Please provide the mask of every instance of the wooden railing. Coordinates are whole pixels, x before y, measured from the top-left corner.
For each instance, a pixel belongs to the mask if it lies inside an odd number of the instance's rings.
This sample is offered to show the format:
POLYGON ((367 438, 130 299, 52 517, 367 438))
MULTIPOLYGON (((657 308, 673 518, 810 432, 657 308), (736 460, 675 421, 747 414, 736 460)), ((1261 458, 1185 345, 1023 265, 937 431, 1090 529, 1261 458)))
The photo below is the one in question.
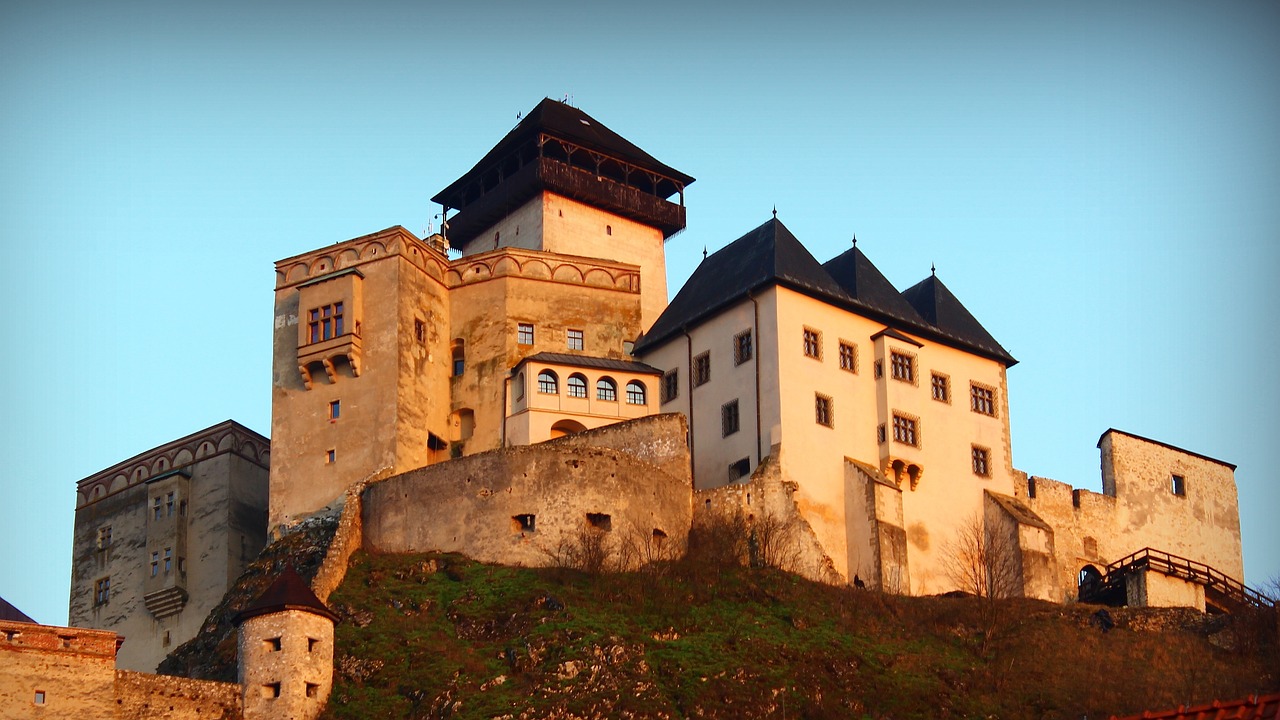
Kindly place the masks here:
POLYGON ((1082 584, 1080 588, 1080 600, 1086 602, 1105 602, 1124 597, 1124 582, 1126 577, 1135 572, 1150 570, 1205 586, 1206 594, 1213 593, 1219 598, 1235 604, 1244 604, 1262 608, 1275 607, 1275 601, 1238 581, 1205 564, 1151 548, 1145 548, 1106 566, 1105 574, 1101 578, 1082 584))

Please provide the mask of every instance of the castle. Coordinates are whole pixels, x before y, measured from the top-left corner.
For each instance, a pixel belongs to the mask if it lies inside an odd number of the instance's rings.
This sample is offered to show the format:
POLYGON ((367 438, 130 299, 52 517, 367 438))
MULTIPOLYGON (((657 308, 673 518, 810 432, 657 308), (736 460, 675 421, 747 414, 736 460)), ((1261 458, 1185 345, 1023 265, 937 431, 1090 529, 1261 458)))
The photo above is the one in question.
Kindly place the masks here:
POLYGON ((1007 547, 1015 593, 1059 602, 1083 596, 1120 602, 1219 609, 1245 598, 1234 465, 1111 428, 1101 436, 1103 494, 1088 492, 1014 469, 1006 372, 1017 362, 934 274, 899 293, 856 244, 826 263, 817 261, 775 215, 706 258, 668 305, 663 244, 685 226, 684 190, 695 179, 669 167, 576 108, 545 99, 473 167, 432 199, 444 206, 442 234, 421 238, 398 226, 276 262, 271 441, 229 422, 143 454, 79 482, 70 623, 124 632, 121 666, 150 671, 169 645, 187 640, 266 538, 319 511, 339 511, 357 527, 360 546, 387 551, 451 550, 494 562, 545 564, 562 538, 585 529, 678 549, 695 525, 729 515, 751 522, 768 517, 789 528, 796 570, 815 579, 920 595, 963 589, 949 568, 957 538, 975 524, 986 541, 1007 547))

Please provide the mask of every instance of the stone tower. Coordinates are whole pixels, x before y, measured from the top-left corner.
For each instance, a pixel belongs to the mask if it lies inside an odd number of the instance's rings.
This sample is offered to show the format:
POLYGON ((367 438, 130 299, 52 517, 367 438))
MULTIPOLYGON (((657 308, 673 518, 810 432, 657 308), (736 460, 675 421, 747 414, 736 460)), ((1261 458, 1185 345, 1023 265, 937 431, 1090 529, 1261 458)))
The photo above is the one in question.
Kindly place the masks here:
POLYGON ((331 503, 352 485, 377 473, 399 473, 456 457, 552 437, 657 412, 657 370, 632 361, 630 347, 667 305, 664 241, 685 226, 684 189, 694 179, 667 166, 578 109, 544 99, 475 165, 435 197, 445 208, 444 235, 420 239, 399 226, 291 257, 276 263, 270 528, 290 523, 331 503))
POLYGON ((237 616, 238 634, 239 682, 242 688, 244 719, 309 720, 318 716, 323 709, 332 688, 335 616, 317 597, 292 567, 286 567, 265 592, 237 616))

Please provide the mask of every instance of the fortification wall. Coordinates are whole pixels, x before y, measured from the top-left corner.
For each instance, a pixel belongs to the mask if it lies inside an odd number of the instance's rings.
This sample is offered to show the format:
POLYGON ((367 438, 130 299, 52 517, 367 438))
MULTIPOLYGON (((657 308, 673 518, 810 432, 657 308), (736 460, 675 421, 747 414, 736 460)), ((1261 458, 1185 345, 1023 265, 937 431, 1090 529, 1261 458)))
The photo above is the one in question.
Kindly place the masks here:
POLYGON ((241 716, 241 687, 237 684, 182 678, 120 670, 115 673, 114 705, 116 710, 115 717, 121 719, 144 720, 164 718, 174 720, 238 720, 241 716))
POLYGON ((115 718, 113 682, 118 635, 113 632, 0 621, 0 715, 7 717, 35 717, 82 718, 86 720, 111 720, 115 718))
POLYGON ((463 553, 482 562, 543 566, 553 564, 559 548, 592 526, 617 538, 645 540, 660 535, 681 546, 686 542, 691 520, 691 482, 684 417, 663 415, 627 422, 535 445, 497 450, 415 470, 370 484, 362 494, 362 531, 364 548, 384 552, 446 551, 463 553))

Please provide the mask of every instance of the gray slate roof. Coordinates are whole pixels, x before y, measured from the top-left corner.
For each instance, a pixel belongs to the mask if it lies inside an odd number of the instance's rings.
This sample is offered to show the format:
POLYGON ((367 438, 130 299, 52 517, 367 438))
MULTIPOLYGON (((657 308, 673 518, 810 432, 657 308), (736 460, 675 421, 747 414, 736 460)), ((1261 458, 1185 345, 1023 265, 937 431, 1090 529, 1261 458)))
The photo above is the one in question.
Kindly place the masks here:
POLYGON ((910 333, 976 353, 1011 366, 1017 362, 934 276, 900 294, 856 246, 821 265, 776 216, 704 259, 655 323, 639 340, 634 351, 639 355, 683 331, 696 326, 753 293, 773 285, 783 286, 910 333))
POLYGON ((661 375, 662 371, 644 363, 581 355, 545 352, 541 352, 526 357, 516 364, 516 368, 528 362, 536 362, 609 370, 639 374, 656 374, 661 375))

